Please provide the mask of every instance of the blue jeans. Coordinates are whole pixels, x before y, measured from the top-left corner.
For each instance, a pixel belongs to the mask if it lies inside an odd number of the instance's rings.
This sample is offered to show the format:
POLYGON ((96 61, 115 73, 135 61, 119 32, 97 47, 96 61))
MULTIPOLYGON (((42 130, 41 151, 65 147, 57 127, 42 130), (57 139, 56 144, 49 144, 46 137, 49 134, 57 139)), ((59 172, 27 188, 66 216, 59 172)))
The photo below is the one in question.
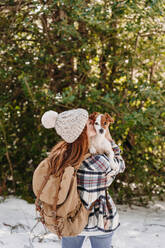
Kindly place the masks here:
MULTIPOLYGON (((104 235, 89 236, 90 241, 91 243, 91 247, 94 248, 111 248, 111 246, 113 231, 112 233, 104 235)), ((62 240, 62 248, 81 248, 83 244, 85 237, 86 236, 77 236, 73 237, 63 237, 62 240)))

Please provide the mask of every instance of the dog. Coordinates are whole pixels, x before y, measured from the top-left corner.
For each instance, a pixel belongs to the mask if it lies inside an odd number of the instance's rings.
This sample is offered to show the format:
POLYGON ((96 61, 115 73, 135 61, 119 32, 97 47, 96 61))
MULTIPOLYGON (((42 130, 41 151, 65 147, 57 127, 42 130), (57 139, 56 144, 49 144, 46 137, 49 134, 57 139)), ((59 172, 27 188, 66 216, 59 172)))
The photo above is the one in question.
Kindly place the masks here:
POLYGON ((96 131, 96 135, 90 138, 89 150, 91 154, 106 154, 108 157, 110 162, 111 170, 112 168, 111 176, 116 174, 118 168, 115 162, 114 161, 114 152, 111 145, 110 138, 108 140, 108 132, 109 132, 108 128, 111 123, 114 123, 114 121, 111 116, 107 113, 103 114, 97 113, 99 112, 93 112, 89 117, 89 119, 93 125, 96 131))

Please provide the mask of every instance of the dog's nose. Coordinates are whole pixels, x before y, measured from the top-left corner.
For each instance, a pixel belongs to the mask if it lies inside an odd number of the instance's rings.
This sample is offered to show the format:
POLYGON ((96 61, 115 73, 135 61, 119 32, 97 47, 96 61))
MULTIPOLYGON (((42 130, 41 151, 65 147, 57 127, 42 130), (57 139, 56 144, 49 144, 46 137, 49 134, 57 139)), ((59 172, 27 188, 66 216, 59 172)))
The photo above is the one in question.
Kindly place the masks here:
POLYGON ((98 131, 102 134, 104 131, 105 130, 101 129, 98 131))

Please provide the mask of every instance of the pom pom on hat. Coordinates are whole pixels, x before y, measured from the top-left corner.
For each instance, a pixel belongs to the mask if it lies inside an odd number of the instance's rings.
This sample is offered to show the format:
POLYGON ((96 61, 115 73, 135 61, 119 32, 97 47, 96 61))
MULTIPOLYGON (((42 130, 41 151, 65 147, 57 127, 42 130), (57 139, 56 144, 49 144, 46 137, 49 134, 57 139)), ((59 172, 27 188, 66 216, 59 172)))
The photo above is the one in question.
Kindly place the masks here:
POLYGON ((56 121, 58 114, 57 112, 50 110, 46 112, 45 112, 42 117, 41 120, 43 126, 48 129, 50 128, 54 128, 55 126, 56 121))

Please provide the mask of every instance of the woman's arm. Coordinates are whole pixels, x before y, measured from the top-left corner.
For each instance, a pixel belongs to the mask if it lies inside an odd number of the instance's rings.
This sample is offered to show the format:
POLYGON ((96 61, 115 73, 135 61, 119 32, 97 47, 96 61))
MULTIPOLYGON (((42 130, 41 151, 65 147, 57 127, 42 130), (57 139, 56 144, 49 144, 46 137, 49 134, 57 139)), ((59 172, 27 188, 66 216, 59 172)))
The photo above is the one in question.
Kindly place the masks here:
POLYGON ((113 177, 111 174, 112 170, 110 166, 109 167, 106 174, 107 180, 107 187, 109 187, 112 183, 115 178, 115 176, 119 173, 123 173, 125 169, 125 163, 121 155, 121 151, 118 145, 115 143, 110 134, 109 129, 107 129, 106 136, 106 137, 111 143, 112 148, 114 152, 114 161, 116 164, 118 169, 117 170, 116 172, 115 170, 115 174, 113 177))
POLYGON ((101 196, 105 191, 110 185, 113 181, 115 177, 109 176, 109 170, 111 171, 110 163, 108 158, 106 155, 102 154, 96 154, 98 155, 93 155, 82 162, 82 164, 77 172, 77 178, 78 188, 80 195, 81 198, 84 204, 85 205, 89 207, 92 202, 93 202, 101 196))
POLYGON ((124 172, 125 168, 125 163, 121 155, 121 151, 117 144, 116 144, 112 138, 108 128, 107 127, 106 134, 107 135, 105 135, 107 139, 111 142, 111 145, 115 155, 114 162, 117 163, 117 167, 119 168, 118 171, 118 173, 116 174, 124 172))
POLYGON ((121 155, 121 151, 118 145, 112 140, 111 143, 113 151, 114 151, 115 157, 114 159, 115 161, 118 165, 119 170, 118 173, 123 173, 125 169, 125 163, 121 155))
POLYGON ((114 160, 114 161, 117 165, 118 169, 119 170, 115 171, 115 175, 112 176, 111 173, 112 173, 112 169, 111 166, 109 166, 106 172, 106 178, 107 182, 106 183, 107 187, 109 187, 111 185, 115 178, 117 174, 122 173, 124 172, 125 168, 125 163, 121 155, 120 154, 121 150, 120 149, 116 144, 114 141, 110 144, 112 144, 112 148, 114 152, 115 155, 114 160))
MULTIPOLYGON (((112 170, 110 164, 109 159, 106 155, 102 154, 96 154, 98 155, 93 155, 90 157, 84 160, 77 173, 77 178, 78 188, 80 195, 81 199, 86 207, 89 208, 91 204, 103 194, 103 190, 105 192, 106 189, 111 185, 115 178, 115 176, 111 176, 110 174, 112 170)), ((115 157, 116 162, 118 161, 118 158, 116 158, 117 154, 115 157)), ((120 161, 119 164, 121 163, 120 161)))

